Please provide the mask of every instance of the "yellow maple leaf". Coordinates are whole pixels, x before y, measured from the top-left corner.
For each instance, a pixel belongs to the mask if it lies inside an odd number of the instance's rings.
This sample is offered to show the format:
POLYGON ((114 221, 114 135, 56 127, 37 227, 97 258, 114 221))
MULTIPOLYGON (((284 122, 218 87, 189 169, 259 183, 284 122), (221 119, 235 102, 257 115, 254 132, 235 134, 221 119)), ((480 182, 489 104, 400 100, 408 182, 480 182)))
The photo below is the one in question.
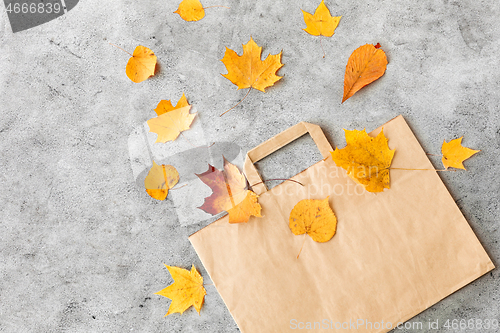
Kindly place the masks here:
POLYGON ((247 181, 243 174, 239 171, 237 167, 229 162, 224 157, 224 170, 221 171, 210 165, 207 171, 197 175, 205 184, 211 188, 213 193, 208 197, 205 198, 203 205, 198 208, 208 213, 214 215, 221 213, 223 211, 227 211, 229 215, 229 223, 237 223, 248 222, 250 216, 260 217, 261 207, 257 200, 258 196, 252 191, 247 189, 247 181))
POLYGON ((302 29, 312 35, 317 36, 321 35, 327 37, 331 37, 334 33, 336 28, 340 22, 341 16, 332 17, 329 10, 322 0, 322 1, 315 11, 314 15, 311 14, 302 10, 304 16, 304 20, 307 26, 306 29, 302 29))
POLYGON ((466 169, 463 165, 463 161, 469 158, 473 155, 479 152, 481 150, 475 150, 465 147, 461 144, 463 137, 452 140, 447 143, 445 139, 442 145, 442 162, 445 168, 451 167, 461 169, 466 169))
POLYGON ((385 52, 379 48, 379 44, 375 45, 367 44, 356 49, 349 58, 346 67, 344 82, 344 91, 342 103, 351 97, 362 88, 381 77, 385 72, 387 64, 387 58, 385 52))
POLYGON ((253 88, 265 92, 265 88, 270 87, 282 77, 276 75, 277 70, 282 67, 281 59, 282 51, 278 54, 274 55, 269 54, 267 58, 263 61, 261 59, 262 48, 257 45, 251 37, 249 42, 243 45, 243 53, 241 57, 234 51, 226 47, 225 55, 221 60, 226 67, 228 74, 221 74, 238 87, 238 89, 253 88))
POLYGON ((186 21, 196 21, 200 20, 205 17, 205 12, 203 6, 199 0, 183 0, 180 4, 178 8, 174 13, 178 13, 180 17, 186 21))
POLYGON ((316 242, 326 242, 334 236, 336 232, 337 219, 328 202, 329 197, 327 197, 323 200, 305 199, 298 202, 291 211, 289 219, 289 226, 291 231, 296 235, 300 235, 306 233, 316 242))
POLYGON ((153 165, 149 171, 145 179, 144 183, 146 191, 149 195, 155 199, 159 200, 163 200, 167 197, 169 189, 170 189, 178 183, 179 179, 179 173, 173 166, 169 165, 159 165, 153 160, 153 165))
POLYGON ((157 57, 155 55, 153 51, 146 47, 142 46, 137 46, 134 51, 132 56, 129 60, 126 67, 126 74, 134 83, 139 83, 154 75, 157 61, 157 57))
POLYGON ((189 113, 191 107, 188 103, 184 93, 183 95, 174 108, 169 100, 162 100, 160 102, 155 110, 158 116, 147 121, 150 131, 158 134, 157 140, 154 142, 156 143, 160 142, 165 143, 169 141, 174 141, 179 136, 181 132, 189 129, 196 115, 189 113))
POLYGON ((203 285, 203 278, 195 268, 193 264, 191 270, 191 271, 177 267, 165 265, 169 271, 174 281, 174 283, 154 294, 157 294, 168 298, 172 300, 167 313, 165 316, 177 312, 181 314, 191 306, 194 306, 198 313, 199 314, 204 301, 206 291, 203 285))
POLYGON ((175 110, 184 107, 189 106, 187 99, 184 93, 180 99, 177 103, 175 107, 172 104, 170 100, 161 100, 156 109, 155 110, 158 116, 159 116, 167 112, 175 110))
POLYGON ((358 183, 364 186, 367 191, 372 192, 381 192, 386 188, 390 188, 389 168, 392 162, 395 150, 390 150, 388 146, 388 140, 382 131, 374 138, 369 136, 365 130, 361 131, 357 130, 344 130, 347 144, 345 148, 337 149, 331 153, 333 159, 337 166, 344 168, 352 179, 358 183))

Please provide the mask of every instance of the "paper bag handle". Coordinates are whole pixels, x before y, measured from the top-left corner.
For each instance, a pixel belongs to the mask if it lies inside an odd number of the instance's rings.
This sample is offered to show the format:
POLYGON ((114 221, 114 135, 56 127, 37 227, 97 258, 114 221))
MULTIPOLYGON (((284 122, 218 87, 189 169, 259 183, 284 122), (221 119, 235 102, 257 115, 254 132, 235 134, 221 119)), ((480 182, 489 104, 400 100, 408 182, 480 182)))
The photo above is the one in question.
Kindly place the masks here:
POLYGON ((267 188, 263 182, 254 164, 260 160, 305 134, 309 133, 324 158, 327 158, 331 156, 330 152, 333 150, 325 135, 319 126, 317 125, 305 122, 300 122, 273 137, 254 148, 249 151, 246 155, 244 167, 244 172, 250 185, 255 184, 251 189, 258 195, 259 195, 267 191, 267 188))

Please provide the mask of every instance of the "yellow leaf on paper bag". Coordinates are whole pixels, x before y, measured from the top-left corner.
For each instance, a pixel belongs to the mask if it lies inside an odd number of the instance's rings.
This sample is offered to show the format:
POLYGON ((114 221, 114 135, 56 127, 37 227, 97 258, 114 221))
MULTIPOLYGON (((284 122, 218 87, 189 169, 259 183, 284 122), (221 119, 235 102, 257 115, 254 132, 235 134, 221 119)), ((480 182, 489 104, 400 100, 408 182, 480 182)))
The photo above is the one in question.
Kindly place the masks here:
POLYGON ((296 204, 290 213, 289 222, 290 230, 296 235, 300 235, 306 233, 316 242, 325 242, 331 239, 335 235, 336 231, 337 219, 329 205, 328 197, 323 200, 305 199, 296 204))
POLYGON ((337 166, 344 168, 349 176, 358 183, 364 186, 367 191, 372 192, 381 192, 386 188, 390 188, 389 168, 392 162, 395 150, 390 150, 388 146, 388 140, 382 131, 374 138, 369 136, 365 130, 361 131, 357 130, 345 130, 345 135, 347 144, 345 148, 337 149, 331 153, 333 159, 337 166))

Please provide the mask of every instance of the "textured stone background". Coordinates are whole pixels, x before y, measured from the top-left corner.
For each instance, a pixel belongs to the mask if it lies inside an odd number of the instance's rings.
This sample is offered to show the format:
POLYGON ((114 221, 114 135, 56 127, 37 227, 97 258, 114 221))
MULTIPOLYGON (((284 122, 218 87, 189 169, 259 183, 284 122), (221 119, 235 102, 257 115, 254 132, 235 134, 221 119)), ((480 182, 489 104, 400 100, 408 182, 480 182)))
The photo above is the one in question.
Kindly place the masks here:
MULTIPOLYGON (((204 0, 203 5, 228 5, 232 9, 208 8, 206 18, 196 23, 184 22, 174 13, 179 1, 82 1, 66 15, 41 26, 13 35, 3 6, 0 12, 0 145, 0 332, 238 332, 237 327, 214 287, 210 285, 201 317, 193 310, 163 318, 170 300, 153 294, 173 281, 162 263, 187 267, 194 263, 209 284, 210 279, 186 237, 204 224, 180 225, 172 199, 157 203, 136 184, 131 166, 128 139, 133 130, 155 115, 153 110, 161 99, 179 99, 183 91, 199 115, 198 121, 208 142, 230 142, 242 147, 243 152, 301 120, 320 124, 334 145, 344 146, 342 128, 373 129, 402 113, 427 152, 439 154, 442 141, 465 135, 464 144, 483 151, 465 163, 469 171, 439 174, 494 262, 499 264, 500 121, 499 117, 500 49, 499 2, 482 0, 442 1, 325 1, 334 15, 344 15, 334 37, 322 39, 327 55, 323 60, 319 39, 300 30, 305 27, 300 9, 312 12, 320 1, 204 0), (245 95, 219 74, 226 71, 221 61, 226 46, 241 53, 241 45, 252 36, 264 49, 264 54, 283 52, 282 80, 264 94, 254 90, 241 105, 221 118, 217 116, 240 100, 245 95), (385 75, 341 105, 345 64, 351 52, 362 44, 380 42, 390 61, 385 75), (134 84, 124 75, 128 55, 107 43, 115 43, 130 51, 140 44, 150 47, 158 57, 161 70, 157 76, 140 84, 134 84)), ((496 269, 422 313, 411 321, 500 318, 499 273, 496 269)), ((305 137, 260 163, 265 178, 292 176, 320 158, 309 137, 305 137)), ((439 157, 431 157, 439 169, 439 157)))

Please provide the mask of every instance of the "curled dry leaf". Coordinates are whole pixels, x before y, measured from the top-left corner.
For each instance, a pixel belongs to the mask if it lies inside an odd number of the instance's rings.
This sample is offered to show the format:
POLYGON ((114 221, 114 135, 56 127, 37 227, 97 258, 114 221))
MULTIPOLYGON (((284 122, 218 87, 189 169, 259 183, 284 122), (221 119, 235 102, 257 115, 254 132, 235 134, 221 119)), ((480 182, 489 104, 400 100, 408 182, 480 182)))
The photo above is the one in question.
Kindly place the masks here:
POLYGON ((390 150, 388 146, 388 140, 382 131, 374 138, 369 136, 365 130, 361 131, 357 130, 344 130, 347 144, 345 148, 339 149, 338 148, 331 152, 332 158, 336 165, 346 170, 348 175, 355 181, 364 186, 367 191, 372 192, 381 192, 386 188, 390 188, 389 168, 392 162, 395 150, 390 150))
POLYGON ((301 201, 295 205, 290 214, 289 221, 290 230, 296 235, 300 235, 307 233, 315 242, 325 242, 331 239, 336 234, 337 219, 328 202, 329 196, 323 200, 306 199, 301 201))
POLYGON ((314 15, 311 14, 302 10, 304 16, 304 20, 307 26, 306 29, 302 29, 311 35, 318 36, 324 36, 328 37, 332 37, 340 21, 341 17, 342 16, 332 17, 329 10, 322 0, 322 1, 315 11, 314 15))
POLYGON ((346 68, 344 82, 344 93, 342 103, 352 96, 362 88, 381 77, 385 72, 387 64, 387 59, 384 51, 379 48, 381 46, 376 47, 370 44, 367 44, 360 47, 353 52, 349 58, 346 68))
POLYGON ((260 217, 261 207, 257 200, 258 196, 252 191, 247 189, 247 184, 246 179, 243 174, 239 171, 237 167, 229 162, 224 157, 224 170, 221 171, 210 165, 206 172, 197 175, 205 184, 211 188, 213 192, 209 197, 205 198, 203 205, 198 207, 207 213, 215 215, 227 210, 229 216, 229 223, 237 223, 248 222, 250 216, 260 217))
POLYGON ((199 314, 204 301, 206 291, 203 285, 203 278, 193 265, 190 271, 182 268, 165 265, 169 271, 174 281, 174 283, 154 294, 157 294, 168 298, 172 300, 167 313, 165 316, 176 312, 181 314, 191 306, 194 306, 198 313, 199 314))
POLYGON ((181 132, 189 129, 196 115, 189 113, 191 107, 188 103, 184 93, 183 95, 174 108, 169 100, 162 100, 160 102, 155 110, 158 116, 147 121, 150 131, 158 134, 157 140, 154 142, 156 143, 160 142, 165 143, 169 141, 174 141, 179 136, 181 132))
POLYGON ((173 166, 169 165, 159 165, 153 160, 153 165, 149 171, 145 179, 144 183, 147 193, 153 198, 159 200, 163 200, 167 197, 169 189, 173 187, 178 183, 179 179, 179 173, 173 166))
POLYGON ((450 167, 461 169, 465 169, 462 162, 481 150, 475 150, 465 147, 461 144, 463 137, 460 138, 452 140, 449 142, 444 141, 442 145, 442 152, 443 156, 442 158, 442 162, 446 170, 450 167))
POLYGON ((139 83, 154 75, 157 61, 157 58, 152 50, 146 47, 142 46, 137 46, 134 51, 132 56, 129 60, 126 67, 126 73, 129 78, 135 83, 139 83))
POLYGON ((243 45, 243 53, 241 57, 234 51, 226 47, 225 55, 221 60, 226 67, 228 74, 221 74, 226 78, 239 87, 237 89, 254 88, 265 93, 265 88, 269 87, 282 78, 276 75, 277 70, 284 66, 281 62, 281 53, 274 55, 269 54, 267 58, 263 61, 261 59, 262 48, 257 45, 251 37, 249 42, 243 45))
POLYGON ((203 6, 199 0, 183 0, 180 4, 178 8, 174 13, 178 13, 180 17, 186 21, 198 21, 205 17, 205 12, 203 6))

